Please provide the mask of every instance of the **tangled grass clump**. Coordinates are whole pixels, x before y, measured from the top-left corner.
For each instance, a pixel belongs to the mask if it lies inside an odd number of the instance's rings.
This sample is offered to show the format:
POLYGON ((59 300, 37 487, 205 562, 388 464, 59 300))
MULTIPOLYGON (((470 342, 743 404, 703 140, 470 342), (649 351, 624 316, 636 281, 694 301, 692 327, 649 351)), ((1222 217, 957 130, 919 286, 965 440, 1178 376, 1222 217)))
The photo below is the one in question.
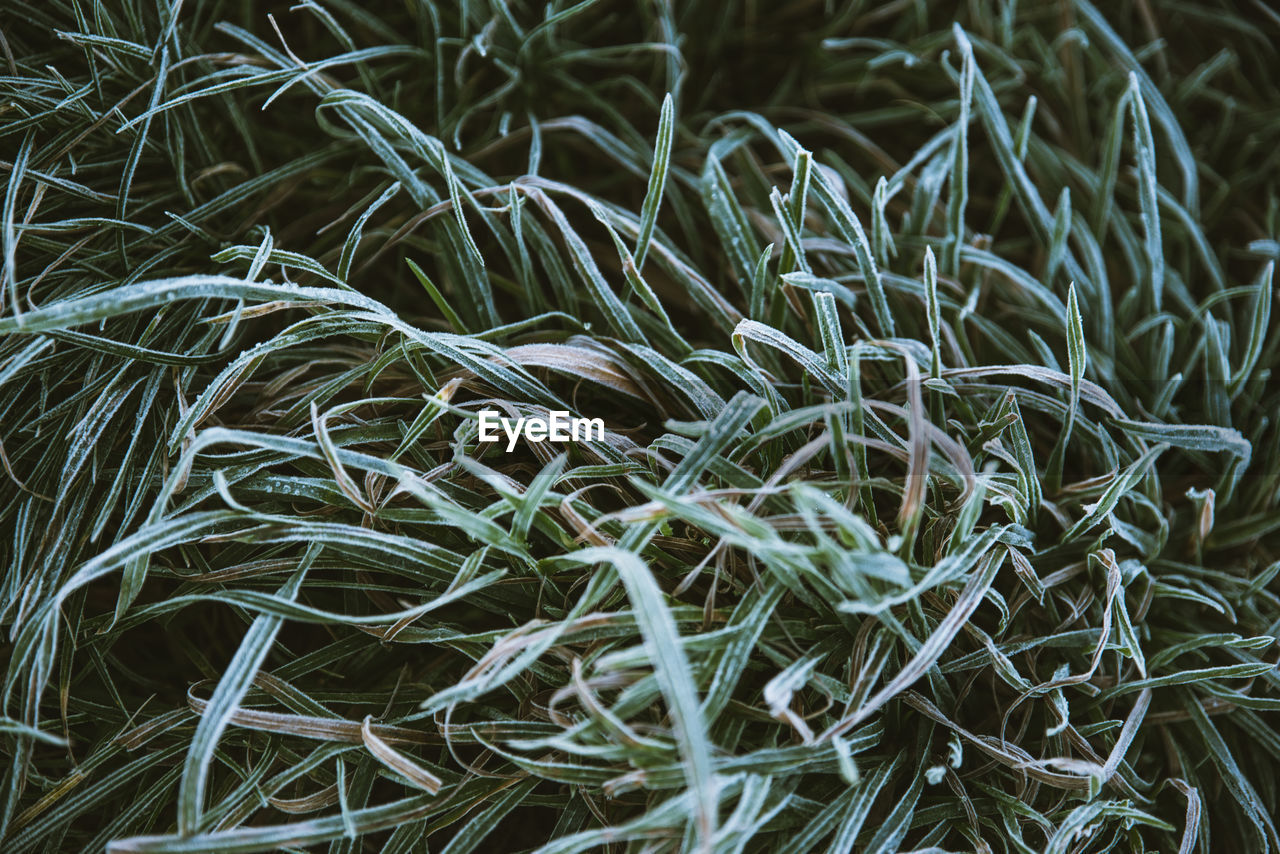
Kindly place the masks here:
POLYGON ((12 0, 0 7, 3 289, 0 319, 0 625, 5 629, 0 850, 157 852, 354 851, 1279 851, 1280 674, 1275 669, 1280 614, 1280 339, 1269 332, 1280 227, 1280 19, 1262 4, 1154 0, 1115 8, 1082 0, 947 4, 663 1, 222 4, 12 0), (565 411, 606 422, 602 441, 480 443, 480 411, 516 418, 565 411))

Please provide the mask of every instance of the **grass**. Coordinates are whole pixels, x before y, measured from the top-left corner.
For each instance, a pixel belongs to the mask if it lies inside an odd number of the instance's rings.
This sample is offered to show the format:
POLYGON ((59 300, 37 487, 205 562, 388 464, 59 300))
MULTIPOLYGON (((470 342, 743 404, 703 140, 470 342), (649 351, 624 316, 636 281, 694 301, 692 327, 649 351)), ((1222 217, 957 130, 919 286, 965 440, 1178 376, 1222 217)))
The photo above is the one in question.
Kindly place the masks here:
POLYGON ((203 4, 13 0, 0 10, 3 312, 0 316, 0 625, 4 625, 0 849, 133 852, 370 851, 1278 851, 1280 553, 1280 339, 1269 332, 1280 227, 1280 79, 1274 45, 1280 20, 1262 4, 1151 0, 1122 7, 1041 0, 945 8, 922 3, 523 2, 203 4), (482 408, 514 417, 563 410, 607 422, 604 442, 503 448, 476 440, 482 408))

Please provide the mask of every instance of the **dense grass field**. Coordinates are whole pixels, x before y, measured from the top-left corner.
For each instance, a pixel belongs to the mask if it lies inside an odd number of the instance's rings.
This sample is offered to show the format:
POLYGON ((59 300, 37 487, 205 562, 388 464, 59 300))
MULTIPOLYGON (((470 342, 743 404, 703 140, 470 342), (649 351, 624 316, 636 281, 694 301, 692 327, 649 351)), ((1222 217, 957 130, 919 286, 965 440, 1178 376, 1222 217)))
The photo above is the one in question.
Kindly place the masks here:
POLYGON ((0 629, 0 851, 241 852, 1204 852, 1280 852, 1280 580, 1280 343, 1271 312, 1280 230, 1280 17, 1266 0, 1008 0, 962 3, 807 0, 456 0, 249 2, 9 0, 0 5, 0 629), (605 423, 592 440, 481 442, 482 413, 537 419, 558 412, 605 423))

